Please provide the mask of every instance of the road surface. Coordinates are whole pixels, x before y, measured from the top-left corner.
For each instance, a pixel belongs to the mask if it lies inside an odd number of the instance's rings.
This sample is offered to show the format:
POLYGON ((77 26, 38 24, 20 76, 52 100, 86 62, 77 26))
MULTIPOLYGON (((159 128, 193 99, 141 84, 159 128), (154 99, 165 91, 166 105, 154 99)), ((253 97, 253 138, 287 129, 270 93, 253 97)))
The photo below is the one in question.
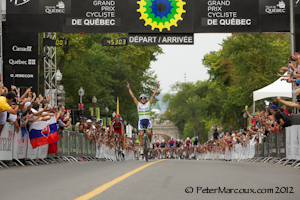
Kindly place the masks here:
POLYGON ((292 168, 267 164, 255 163, 216 161, 172 160, 160 160, 157 162, 152 160, 148 163, 141 161, 111 162, 90 162, 54 164, 39 166, 13 167, 9 169, 0 169, 0 200, 15 200, 17 199, 28 200, 36 199, 41 200, 48 200, 61 199, 65 200, 78 199, 100 199, 119 200, 123 199, 138 200, 145 200, 162 199, 167 200, 182 199, 186 200, 209 199, 215 199, 219 200, 228 199, 254 199, 287 200, 300 199, 300 170, 292 168), (259 192, 268 194, 257 194, 259 192))

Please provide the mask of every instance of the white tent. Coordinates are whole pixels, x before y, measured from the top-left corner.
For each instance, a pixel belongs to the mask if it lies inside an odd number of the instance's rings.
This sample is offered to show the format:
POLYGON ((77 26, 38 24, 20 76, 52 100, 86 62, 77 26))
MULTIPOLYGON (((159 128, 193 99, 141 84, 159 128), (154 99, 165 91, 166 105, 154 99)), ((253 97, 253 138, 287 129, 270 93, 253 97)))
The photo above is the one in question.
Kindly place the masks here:
POLYGON ((286 98, 292 98, 292 83, 288 83, 285 81, 281 81, 280 79, 282 78, 279 78, 279 79, 269 85, 265 86, 265 87, 260 89, 253 92, 253 112, 254 114, 255 106, 255 101, 261 100, 262 99, 275 97, 280 96, 286 98))

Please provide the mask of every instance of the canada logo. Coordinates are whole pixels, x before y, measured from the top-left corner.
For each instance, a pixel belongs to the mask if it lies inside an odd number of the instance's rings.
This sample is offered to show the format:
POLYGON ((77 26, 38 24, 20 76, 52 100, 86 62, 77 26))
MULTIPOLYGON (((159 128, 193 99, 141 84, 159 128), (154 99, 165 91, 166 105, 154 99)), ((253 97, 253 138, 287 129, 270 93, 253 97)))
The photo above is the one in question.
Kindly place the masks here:
POLYGON ((48 125, 42 130, 41 134, 45 137, 48 138, 50 131, 49 125, 48 125))

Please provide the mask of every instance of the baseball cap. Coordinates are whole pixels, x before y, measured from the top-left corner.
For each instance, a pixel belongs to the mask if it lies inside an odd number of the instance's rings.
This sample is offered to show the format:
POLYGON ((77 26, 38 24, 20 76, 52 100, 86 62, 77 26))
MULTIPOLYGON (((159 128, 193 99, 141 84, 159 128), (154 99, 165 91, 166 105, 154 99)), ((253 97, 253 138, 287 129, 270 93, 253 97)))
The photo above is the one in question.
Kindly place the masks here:
POLYGON ((270 108, 270 109, 277 110, 278 110, 278 107, 276 105, 272 105, 270 108))

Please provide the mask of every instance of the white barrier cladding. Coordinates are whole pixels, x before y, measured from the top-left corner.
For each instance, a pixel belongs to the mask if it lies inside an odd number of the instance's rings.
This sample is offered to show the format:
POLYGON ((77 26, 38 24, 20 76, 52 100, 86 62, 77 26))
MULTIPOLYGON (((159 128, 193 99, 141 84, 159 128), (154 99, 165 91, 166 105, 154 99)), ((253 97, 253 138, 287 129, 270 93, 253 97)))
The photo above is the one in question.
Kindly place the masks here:
POLYGON ((14 132, 13 152, 13 159, 24 159, 26 157, 28 141, 28 133, 23 135, 20 127, 19 132, 14 132))
POLYGON ((6 122, 3 128, 0 138, 0 160, 12 160, 13 142, 13 140, 14 126, 9 123, 6 122))
MULTIPOLYGON (((237 144, 232 147, 230 151, 229 150, 227 146, 225 150, 226 151, 220 150, 217 152, 210 152, 199 154, 197 156, 198 159, 206 159, 204 160, 215 159, 215 158, 220 159, 230 160, 237 159, 243 159, 254 158, 255 154, 255 148, 256 142, 251 142, 251 144, 248 144, 244 147, 243 148, 241 144, 237 144)), ((300 133, 300 128, 299 131, 300 133)))
POLYGON ((26 158, 31 159, 37 159, 38 149, 39 148, 32 149, 32 146, 30 142, 29 135, 30 134, 27 134, 28 142, 26 157, 26 158))
POLYGON ((300 125, 294 125, 290 127, 287 127, 286 130, 286 157, 289 159, 294 159, 299 160, 300 158, 300 125))
POLYGON ((48 152, 48 145, 49 147, 48 143, 47 145, 40 146, 36 149, 38 149, 37 154, 37 158, 42 158, 43 159, 47 158, 48 152))

